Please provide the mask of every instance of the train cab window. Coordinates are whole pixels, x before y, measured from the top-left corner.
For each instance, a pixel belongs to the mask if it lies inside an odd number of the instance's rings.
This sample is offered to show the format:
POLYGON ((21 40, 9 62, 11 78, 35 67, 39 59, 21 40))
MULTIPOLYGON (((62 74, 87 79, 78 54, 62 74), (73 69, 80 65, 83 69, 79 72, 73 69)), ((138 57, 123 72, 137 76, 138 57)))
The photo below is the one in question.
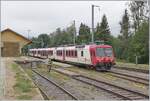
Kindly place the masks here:
POLYGON ((84 53, 83 55, 83 51, 81 51, 81 55, 83 58, 84 53))

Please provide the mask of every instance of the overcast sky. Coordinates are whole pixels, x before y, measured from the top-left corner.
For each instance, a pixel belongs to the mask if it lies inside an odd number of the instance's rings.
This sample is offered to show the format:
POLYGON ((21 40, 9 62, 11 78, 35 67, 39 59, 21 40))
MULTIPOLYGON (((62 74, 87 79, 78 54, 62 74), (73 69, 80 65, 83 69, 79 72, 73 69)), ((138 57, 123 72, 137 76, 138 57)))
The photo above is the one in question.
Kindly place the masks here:
POLYGON ((93 1, 95 2, 89 1, 39 1, 2 1, 1 4, 1 24, 2 30, 6 28, 10 28, 19 33, 27 37, 27 30, 30 29, 31 31, 30 37, 33 36, 37 36, 42 33, 48 33, 48 34, 54 31, 59 27, 63 29, 64 28, 68 27, 75 19, 76 23, 77 32, 78 30, 81 22, 85 23, 86 24, 90 27, 91 27, 91 4, 99 5, 100 6, 100 10, 97 8, 95 8, 94 17, 95 15, 95 27, 98 21, 99 22, 100 22, 103 15, 104 14, 106 14, 110 28, 111 31, 114 36, 118 35, 120 31, 119 21, 120 21, 125 9, 125 8, 129 7, 127 5, 128 1, 93 1))

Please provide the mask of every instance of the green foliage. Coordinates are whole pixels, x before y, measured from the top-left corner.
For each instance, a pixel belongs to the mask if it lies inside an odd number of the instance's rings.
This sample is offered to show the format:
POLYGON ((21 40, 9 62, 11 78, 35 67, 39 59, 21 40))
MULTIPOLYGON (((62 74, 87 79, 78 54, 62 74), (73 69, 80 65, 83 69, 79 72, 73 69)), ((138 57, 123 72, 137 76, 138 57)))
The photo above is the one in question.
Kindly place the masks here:
POLYGON ((110 32, 109 25, 108 24, 106 15, 103 15, 102 20, 103 21, 99 24, 98 22, 96 29, 96 33, 95 31, 94 35, 95 33, 94 37, 95 35, 95 40, 99 40, 110 41, 110 32))
POLYGON ((121 44, 121 40, 117 38, 113 37, 111 39, 112 46, 114 50, 115 56, 117 58, 121 58, 121 54, 122 56, 121 51, 122 51, 121 48, 122 50, 121 44))
POLYGON ((21 95, 16 97, 18 98, 16 99, 25 100, 31 100, 32 98, 32 96, 26 95, 21 95))
POLYGON ((79 31, 79 35, 77 39, 77 43, 80 44, 84 44, 82 43, 88 44, 90 42, 91 38, 90 32, 90 28, 86 25, 82 23, 80 25, 79 31))
POLYGON ((125 12, 120 23, 121 27, 121 33, 118 37, 118 39, 115 39, 116 42, 113 42, 113 46, 115 50, 117 58, 125 60, 127 62, 134 62, 135 64, 135 59, 137 55, 138 57, 138 63, 148 63, 149 61, 149 48, 148 50, 149 44, 148 45, 149 39, 149 24, 146 13, 146 8, 144 6, 146 3, 142 1, 133 1, 129 4, 131 13, 131 20, 128 13, 126 9, 125 12), (130 28, 133 31, 131 32, 130 33, 130 28), (117 42, 119 43, 116 43, 117 42))
POLYGON ((24 99, 25 100, 32 99, 32 95, 28 95, 32 93, 37 93, 32 91, 34 90, 32 90, 33 88, 31 81, 27 78, 23 72, 24 71, 21 71, 17 64, 13 63, 11 67, 10 68, 16 73, 15 77, 16 79, 15 86, 14 84, 13 88, 17 96, 17 99, 24 99))
POLYGON ((48 47, 50 38, 49 39, 49 35, 45 34, 40 34, 38 37, 38 39, 40 47, 44 48, 48 47))
POLYGON ((67 44, 73 44, 73 40, 75 31, 75 29, 74 25, 72 25, 67 28, 62 30, 59 28, 56 29, 56 31, 50 34, 50 38, 51 42, 50 46, 64 45, 67 44))
POLYGON ((148 13, 147 15, 148 11, 147 6, 146 7, 147 3, 146 2, 148 1, 133 1, 131 2, 130 2, 129 6, 131 13, 131 17, 133 20, 132 27, 134 30, 135 33, 138 29, 143 20, 146 20, 148 17, 148 13))
POLYGON ((21 78, 18 78, 17 81, 18 81, 14 86, 15 90, 19 92, 30 92, 31 91, 31 87, 30 83, 32 83, 28 80, 25 80, 21 78))
POLYGON ((120 45, 121 46, 118 51, 119 51, 121 55, 120 58, 123 59, 127 60, 128 56, 128 52, 129 46, 127 43, 131 42, 130 41, 131 36, 130 31, 130 25, 129 16, 127 11, 126 9, 122 18, 122 21, 120 23, 121 28, 120 33, 122 34, 117 37, 121 40, 120 45))
POLYGON ((138 30, 133 37, 131 43, 130 42, 129 55, 129 60, 133 62, 134 62, 136 54, 138 57, 139 55, 138 59, 140 64, 141 63, 148 63, 149 61, 149 42, 148 44, 149 40, 149 26, 148 22, 145 22, 145 21, 140 25, 138 30))
POLYGON ((26 92, 30 92, 32 88, 31 83, 31 81, 25 77, 23 73, 22 73, 18 67, 18 65, 16 64, 12 64, 12 67, 15 72, 16 72, 16 77, 15 75, 16 80, 16 84, 13 86, 16 92, 17 90, 19 93, 26 92))

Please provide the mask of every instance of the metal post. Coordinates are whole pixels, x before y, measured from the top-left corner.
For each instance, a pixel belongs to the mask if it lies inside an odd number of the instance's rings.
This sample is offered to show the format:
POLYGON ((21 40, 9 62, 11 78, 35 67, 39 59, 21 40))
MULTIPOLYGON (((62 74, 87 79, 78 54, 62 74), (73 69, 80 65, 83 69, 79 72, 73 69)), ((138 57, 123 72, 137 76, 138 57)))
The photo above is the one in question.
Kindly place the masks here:
POLYGON ((94 5, 92 5, 92 43, 94 43, 94 5))
MULTIPOLYGON (((94 7, 99 7, 101 6, 93 5, 92 6, 92 43, 94 43, 94 7)), ((99 10, 100 10, 100 9, 99 8, 99 10)))

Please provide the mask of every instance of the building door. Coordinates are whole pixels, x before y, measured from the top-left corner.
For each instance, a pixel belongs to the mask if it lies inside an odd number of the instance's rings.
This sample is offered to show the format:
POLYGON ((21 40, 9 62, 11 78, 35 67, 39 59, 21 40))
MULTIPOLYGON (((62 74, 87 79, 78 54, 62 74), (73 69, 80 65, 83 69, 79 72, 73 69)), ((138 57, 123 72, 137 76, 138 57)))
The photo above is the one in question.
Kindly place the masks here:
POLYGON ((4 44, 2 50, 2 56, 5 57, 15 57, 20 55, 20 50, 19 43, 15 42, 4 42, 4 44))

